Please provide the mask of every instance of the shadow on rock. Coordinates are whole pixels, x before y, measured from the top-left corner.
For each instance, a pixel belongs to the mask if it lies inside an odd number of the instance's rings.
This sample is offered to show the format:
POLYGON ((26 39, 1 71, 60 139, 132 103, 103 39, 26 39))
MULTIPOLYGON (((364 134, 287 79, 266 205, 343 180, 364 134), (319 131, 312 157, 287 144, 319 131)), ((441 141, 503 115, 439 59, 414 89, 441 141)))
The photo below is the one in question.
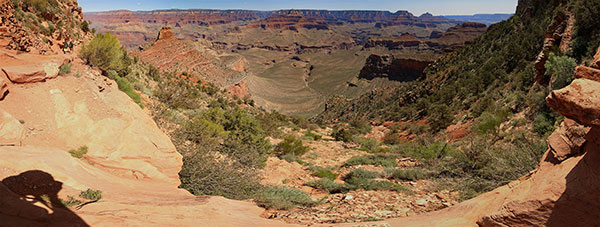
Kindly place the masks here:
POLYGON ((15 176, 11 176, 4 179, 0 183, 0 221, 0 226, 73 226, 78 227, 89 226, 85 221, 63 205, 57 195, 62 188, 62 182, 57 181, 48 173, 37 170, 27 171, 15 176))
POLYGON ((600 138, 600 130, 596 129, 591 129, 594 131, 588 134, 587 142, 584 149, 585 153, 584 156, 570 172, 566 178, 566 190, 556 202, 548 220, 546 226, 556 227, 571 226, 600 226, 600 170, 599 166, 600 160, 600 151, 598 141, 594 141, 594 138, 600 138))

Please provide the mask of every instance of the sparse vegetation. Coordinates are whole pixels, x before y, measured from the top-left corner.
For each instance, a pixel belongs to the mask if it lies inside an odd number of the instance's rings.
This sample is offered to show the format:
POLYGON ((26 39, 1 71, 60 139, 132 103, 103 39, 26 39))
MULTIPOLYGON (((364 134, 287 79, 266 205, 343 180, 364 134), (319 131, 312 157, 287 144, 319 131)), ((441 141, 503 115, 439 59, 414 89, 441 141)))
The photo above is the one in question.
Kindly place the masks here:
POLYGON ((60 203, 61 202, 63 206, 67 207, 71 207, 76 206, 83 204, 84 203, 80 200, 75 199, 75 197, 73 196, 67 196, 67 200, 60 199, 60 203))
POLYGON ((84 155, 88 153, 88 147, 86 146, 82 146, 77 149, 75 149, 69 150, 69 154, 70 153, 72 157, 79 158, 83 158, 84 155))
POLYGON ((388 155, 376 154, 378 155, 367 155, 357 156, 353 157, 345 162, 343 165, 344 166, 366 165, 371 165, 389 167, 393 167, 397 166, 397 163, 395 158, 388 155))
POLYGON ((92 201, 98 201, 102 199, 102 191, 99 190, 89 189, 89 187, 86 191, 82 191, 79 196, 79 197, 92 201))
POLYGON ((347 191, 345 186, 334 181, 328 178, 320 178, 320 179, 308 182, 304 185, 312 187, 316 189, 322 190, 329 193, 341 193, 347 191))
POLYGON ((59 67, 59 71, 58 75, 66 75, 70 73, 72 65, 71 62, 67 62, 63 64, 59 67))
POLYGON ((261 191, 255 200, 257 204, 268 209, 272 209, 285 210, 294 208, 298 206, 309 206, 315 204, 315 203, 308 194, 299 190, 285 187, 277 186, 271 186, 273 187, 268 187, 261 191))

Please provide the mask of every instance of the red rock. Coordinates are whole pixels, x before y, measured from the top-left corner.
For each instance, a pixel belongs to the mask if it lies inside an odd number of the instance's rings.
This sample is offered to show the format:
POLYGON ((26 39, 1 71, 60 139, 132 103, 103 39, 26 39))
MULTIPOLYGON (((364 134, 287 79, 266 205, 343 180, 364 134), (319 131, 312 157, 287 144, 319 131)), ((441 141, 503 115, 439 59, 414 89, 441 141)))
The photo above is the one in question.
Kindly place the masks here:
POLYGON ((547 105, 560 114, 576 121, 581 124, 600 126, 600 82, 584 79, 576 79, 568 86, 562 89, 553 91, 551 93, 546 99, 547 105))
POLYGON ((158 34, 157 40, 161 40, 173 38, 174 37, 174 33, 172 29, 170 27, 166 26, 159 31, 159 36, 158 34))
POLYGON ((0 76, 0 99, 3 99, 6 95, 8 92, 8 83, 6 79, 5 80, 3 76, 0 76))
POLYGON ((59 70, 59 65, 56 63, 47 62, 45 63, 37 63, 28 65, 8 66, 3 67, 2 70, 6 75, 11 82, 16 83, 29 83, 45 81, 46 79, 57 78, 59 70))
POLYGON ((594 57, 593 61, 591 65, 591 67, 595 68, 600 69, 600 47, 599 47, 597 52, 594 57))
POLYGON ((585 142, 586 142, 585 137, 588 132, 589 132, 590 128, 579 124, 569 118, 565 118, 563 122, 560 127, 551 134, 548 138, 547 142, 551 152, 554 158, 558 161, 563 161, 568 158, 579 154, 584 151, 582 149, 585 142))
POLYGON ((582 66, 578 66, 575 71, 575 73, 574 78, 579 79, 587 79, 596 81, 600 82, 600 70, 598 69, 582 66))

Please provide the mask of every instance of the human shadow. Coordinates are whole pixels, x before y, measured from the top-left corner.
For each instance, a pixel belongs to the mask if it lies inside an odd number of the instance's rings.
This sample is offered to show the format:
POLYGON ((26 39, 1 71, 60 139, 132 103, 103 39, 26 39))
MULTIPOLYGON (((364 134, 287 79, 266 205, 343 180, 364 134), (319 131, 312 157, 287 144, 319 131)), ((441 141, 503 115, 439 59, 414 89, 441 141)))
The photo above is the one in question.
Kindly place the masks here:
POLYGON ((62 188, 62 182, 57 181, 48 173, 38 170, 30 170, 14 176, 7 177, 0 182, 0 226, 16 226, 67 226, 80 227, 89 226, 84 220, 65 206, 58 197, 58 194, 62 188))
POLYGON ((566 190, 556 202, 546 223, 546 226, 554 227, 585 226, 600 226, 600 146, 594 142, 594 137, 598 137, 600 133, 596 132, 590 132, 585 145, 583 157, 569 173, 566 177, 566 190))

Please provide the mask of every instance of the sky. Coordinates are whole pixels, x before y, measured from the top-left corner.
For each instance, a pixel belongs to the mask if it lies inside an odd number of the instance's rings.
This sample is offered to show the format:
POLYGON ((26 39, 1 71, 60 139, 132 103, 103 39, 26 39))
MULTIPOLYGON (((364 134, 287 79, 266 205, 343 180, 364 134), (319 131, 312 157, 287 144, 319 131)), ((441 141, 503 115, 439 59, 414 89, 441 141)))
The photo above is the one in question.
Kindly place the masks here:
POLYGON ((123 9, 136 11, 141 10, 143 11, 161 9, 238 9, 261 10, 298 9, 318 9, 341 10, 384 10, 394 12, 398 10, 407 10, 416 15, 429 12, 435 15, 468 15, 480 13, 514 13, 518 0, 78 0, 79 4, 83 9, 84 12, 91 12, 123 9))

